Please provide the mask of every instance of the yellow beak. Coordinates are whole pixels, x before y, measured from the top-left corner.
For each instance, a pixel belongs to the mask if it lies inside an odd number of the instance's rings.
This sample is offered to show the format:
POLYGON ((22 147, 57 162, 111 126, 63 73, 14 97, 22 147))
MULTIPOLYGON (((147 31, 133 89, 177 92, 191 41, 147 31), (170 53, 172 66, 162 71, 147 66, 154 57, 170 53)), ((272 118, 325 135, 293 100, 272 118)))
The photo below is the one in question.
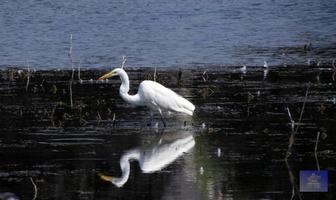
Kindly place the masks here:
POLYGON ((98 173, 98 175, 102 180, 110 182, 112 181, 112 177, 110 176, 105 175, 100 173, 98 173))
POLYGON ((116 71, 112 71, 108 73, 107 73, 99 78, 98 80, 104 80, 114 76, 118 74, 114 72, 116 71))

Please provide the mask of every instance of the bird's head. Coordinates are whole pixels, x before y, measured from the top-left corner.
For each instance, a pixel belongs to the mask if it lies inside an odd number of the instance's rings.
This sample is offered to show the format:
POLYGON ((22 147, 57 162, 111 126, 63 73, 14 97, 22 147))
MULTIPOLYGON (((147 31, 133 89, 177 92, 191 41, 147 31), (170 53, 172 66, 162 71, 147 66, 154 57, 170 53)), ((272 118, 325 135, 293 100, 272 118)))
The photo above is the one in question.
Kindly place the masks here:
POLYGON ((123 72, 125 71, 121 68, 117 68, 105 74, 98 79, 99 80, 104 80, 114 76, 115 76, 119 75, 123 72))
POLYGON ((128 177, 125 179, 120 180, 120 178, 116 178, 111 176, 105 175, 101 173, 98 173, 98 175, 100 178, 100 179, 111 183, 118 187, 122 187, 126 182, 127 181, 128 177))

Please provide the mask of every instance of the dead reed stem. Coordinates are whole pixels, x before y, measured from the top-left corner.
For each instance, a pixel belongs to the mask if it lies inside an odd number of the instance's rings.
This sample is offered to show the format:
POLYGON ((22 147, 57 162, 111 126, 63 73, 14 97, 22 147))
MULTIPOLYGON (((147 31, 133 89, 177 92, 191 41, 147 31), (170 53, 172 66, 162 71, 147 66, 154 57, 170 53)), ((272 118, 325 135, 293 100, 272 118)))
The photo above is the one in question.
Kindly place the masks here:
POLYGON ((318 146, 320 135, 320 130, 319 132, 318 130, 317 135, 315 146, 314 153, 316 164, 318 170, 320 171, 320 169, 317 153, 318 146))
POLYGON ((314 151, 315 149, 315 154, 317 152, 318 144, 320 136, 320 132, 318 130, 317 135, 315 147, 314 151))
POLYGON ((55 111, 57 107, 57 105, 56 103, 52 110, 50 115, 50 119, 53 127, 55 126, 54 117, 55 111))
POLYGON ((26 91, 28 91, 30 80, 30 69, 29 62, 27 62, 27 78, 26 87, 26 91))
POLYGON ((72 86, 74 75, 74 64, 72 52, 72 34, 70 34, 70 43, 69 56, 71 64, 72 69, 70 82, 69 83, 69 88, 70 100, 70 104, 71 108, 73 107, 73 103, 72 90, 72 86))
POLYGON ((127 57, 126 56, 122 56, 122 63, 121 68, 123 69, 125 66, 127 59, 127 57))
POLYGON ((297 123, 292 119, 291 113, 288 107, 287 106, 287 110, 291 123, 291 127, 292 131, 290 136, 289 139, 289 143, 288 148, 286 154, 285 161, 291 154, 291 150, 293 145, 295 141, 295 134, 297 134, 299 127, 301 123, 304 111, 308 96, 308 94, 310 86, 308 86, 306 90, 304 101, 302 106, 299 119, 297 123), (295 123, 296 125, 296 130, 295 127, 295 123))
POLYGON ((81 68, 81 60, 79 60, 78 69, 78 80, 81 80, 81 74, 80 76, 81 70, 80 72, 81 68))
POLYGON ((306 90, 305 97, 301 110, 300 116, 296 127, 295 133, 297 133, 300 126, 304 111, 308 96, 308 94, 310 86, 308 86, 306 90))
POLYGON ((208 79, 208 77, 207 70, 205 70, 202 75, 202 78, 205 83, 208 79))
POLYGON ((295 122, 292 118, 291 113, 289 109, 289 107, 286 107, 288 114, 291 124, 291 128, 292 132, 294 132, 295 124, 295 122))
POLYGON ((102 119, 100 114, 98 110, 97 113, 97 117, 96 115, 97 122, 97 126, 99 126, 102 119))
POLYGON ((37 193, 38 191, 37 186, 34 182, 33 178, 31 177, 30 176, 30 180, 34 188, 34 195, 32 200, 35 200, 37 197, 37 193))
POLYGON ((113 116, 113 120, 111 121, 113 121, 112 125, 113 123, 113 127, 115 127, 116 123, 115 117, 116 119, 115 114, 114 112, 113 116))
POLYGON ((285 160, 286 166, 288 171, 289 177, 290 182, 292 186, 292 194, 291 198, 292 200, 295 196, 296 194, 300 200, 302 200, 301 193, 300 195, 299 189, 295 182, 295 177, 290 166, 290 165, 287 160, 285 160))
POLYGON ((332 77, 332 79, 335 83, 336 69, 335 60, 332 61, 333 72, 332 77))
POLYGON ((157 68, 155 66, 154 73, 154 78, 153 79, 155 83, 156 81, 156 72, 157 68))

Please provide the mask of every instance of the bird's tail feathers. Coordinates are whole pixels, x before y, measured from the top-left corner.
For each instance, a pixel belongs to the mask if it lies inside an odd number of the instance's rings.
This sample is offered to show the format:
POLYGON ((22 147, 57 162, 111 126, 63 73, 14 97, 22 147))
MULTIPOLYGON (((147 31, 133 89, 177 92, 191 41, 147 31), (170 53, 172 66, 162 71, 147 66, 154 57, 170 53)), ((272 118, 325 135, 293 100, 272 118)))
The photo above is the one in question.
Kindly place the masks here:
POLYGON ((192 116, 195 109, 195 107, 191 102, 186 99, 182 97, 181 96, 180 102, 181 100, 182 104, 181 112, 185 113, 192 116))

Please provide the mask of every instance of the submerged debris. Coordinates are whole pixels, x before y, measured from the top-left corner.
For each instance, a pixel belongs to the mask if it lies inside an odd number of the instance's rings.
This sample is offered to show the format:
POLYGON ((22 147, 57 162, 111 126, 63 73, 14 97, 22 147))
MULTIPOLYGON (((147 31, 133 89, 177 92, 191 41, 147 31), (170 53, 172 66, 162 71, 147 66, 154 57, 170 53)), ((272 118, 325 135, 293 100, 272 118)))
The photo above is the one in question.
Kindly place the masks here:
POLYGON ((204 170, 203 166, 201 166, 199 171, 201 176, 202 175, 204 174, 204 170))

